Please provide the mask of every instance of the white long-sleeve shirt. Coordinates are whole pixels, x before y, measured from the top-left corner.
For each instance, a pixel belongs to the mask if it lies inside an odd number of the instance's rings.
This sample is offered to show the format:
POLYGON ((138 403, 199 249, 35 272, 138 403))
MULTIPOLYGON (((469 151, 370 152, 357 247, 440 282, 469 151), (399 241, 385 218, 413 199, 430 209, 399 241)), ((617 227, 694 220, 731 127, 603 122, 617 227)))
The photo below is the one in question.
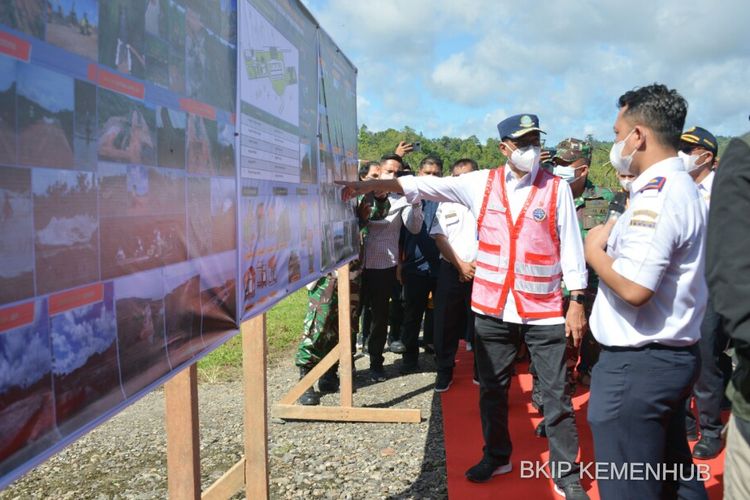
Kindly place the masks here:
MULTIPOLYGON (((481 170, 454 177, 441 178, 429 176, 398 178, 408 203, 414 203, 423 199, 461 203, 470 209, 475 218, 479 217, 490 170, 481 170)), ((588 275, 584 256, 582 240, 572 194, 567 183, 561 182, 558 189, 556 214, 557 228, 560 241, 560 258, 564 283, 569 290, 580 290, 586 288, 588 275)), ((520 213, 525 202, 531 191, 532 182, 538 171, 538 164, 530 173, 518 179, 509 168, 505 169, 506 175, 505 179, 508 199, 514 223, 520 213)), ((524 320, 519 316, 512 293, 508 295, 504 309, 500 317, 504 322, 534 325, 547 325, 564 323, 564 317, 524 320)))
POLYGON ((368 225, 368 234, 365 240, 364 256, 366 269, 386 269, 397 265, 399 256, 398 243, 402 224, 413 234, 419 234, 424 218, 423 213, 419 204, 415 206, 410 205, 404 196, 389 194, 390 208, 388 215, 383 220, 369 220, 368 225))

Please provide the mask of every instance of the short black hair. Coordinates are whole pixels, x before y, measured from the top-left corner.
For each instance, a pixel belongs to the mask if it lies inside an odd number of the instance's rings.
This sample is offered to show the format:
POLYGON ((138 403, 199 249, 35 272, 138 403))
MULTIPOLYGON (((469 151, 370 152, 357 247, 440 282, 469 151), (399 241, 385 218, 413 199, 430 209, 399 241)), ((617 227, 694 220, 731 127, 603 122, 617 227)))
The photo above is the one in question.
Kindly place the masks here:
POLYGON ((442 172, 443 165, 443 160, 438 157, 434 155, 429 155, 421 160, 419 167, 420 171, 425 165, 431 164, 429 165, 437 165, 442 172))
POLYGON ((379 162, 375 161, 367 161, 361 164, 358 172, 360 180, 363 180, 368 175, 370 170, 372 166, 380 166, 379 162))
POLYGON ((678 150, 687 112, 687 102, 676 90, 668 88, 664 85, 655 83, 654 84, 634 89, 623 94, 618 100, 618 109, 628 107, 623 115, 636 123, 649 127, 655 132, 657 141, 666 146, 671 146, 678 150))
POLYGON ((472 169, 472 171, 474 171, 478 170, 478 166, 476 161, 472 159, 468 158, 461 158, 463 159, 456 160, 453 164, 451 168, 452 172, 462 165, 467 164, 471 165, 472 169))
POLYGON ((400 155, 393 153, 388 153, 390 154, 385 154, 381 157, 380 161, 381 163, 389 160, 393 160, 399 163, 402 169, 406 168, 403 159, 400 155))

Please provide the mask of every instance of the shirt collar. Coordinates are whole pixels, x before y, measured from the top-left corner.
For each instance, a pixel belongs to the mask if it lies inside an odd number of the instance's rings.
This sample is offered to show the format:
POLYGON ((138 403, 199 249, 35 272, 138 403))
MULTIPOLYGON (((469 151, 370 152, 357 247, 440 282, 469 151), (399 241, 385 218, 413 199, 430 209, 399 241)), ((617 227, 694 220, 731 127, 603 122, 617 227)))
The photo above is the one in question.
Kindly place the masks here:
POLYGON ((533 179, 535 178, 540 167, 538 163, 533 166, 531 171, 519 179, 516 176, 510 168, 506 162, 505 167, 505 177, 506 185, 511 185, 514 189, 523 187, 531 184, 533 179))
POLYGON ((632 182, 631 193, 637 193, 641 188, 645 187, 647 183, 656 177, 661 176, 680 171, 685 171, 684 163, 679 157, 675 156, 665 159, 653 164, 643 172, 632 182))
POLYGON ((706 191, 710 193, 711 192, 713 180, 715 175, 715 171, 711 170, 709 173, 698 185, 698 188, 706 191))

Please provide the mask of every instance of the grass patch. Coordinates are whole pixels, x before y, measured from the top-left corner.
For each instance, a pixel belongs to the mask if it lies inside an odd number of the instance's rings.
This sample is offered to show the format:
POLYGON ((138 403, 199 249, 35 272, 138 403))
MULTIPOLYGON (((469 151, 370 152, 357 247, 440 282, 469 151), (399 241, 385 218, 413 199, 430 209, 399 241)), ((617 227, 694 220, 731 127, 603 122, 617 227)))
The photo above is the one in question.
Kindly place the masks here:
MULTIPOLYGON (((266 313, 266 323, 269 352, 269 363, 275 363, 284 356, 291 355, 289 351, 296 345, 301 336, 303 320, 307 309, 307 289, 301 288, 278 303, 266 313)), ((201 381, 212 383, 234 379, 241 377, 242 359, 242 340, 239 334, 198 362, 198 370, 201 381)))

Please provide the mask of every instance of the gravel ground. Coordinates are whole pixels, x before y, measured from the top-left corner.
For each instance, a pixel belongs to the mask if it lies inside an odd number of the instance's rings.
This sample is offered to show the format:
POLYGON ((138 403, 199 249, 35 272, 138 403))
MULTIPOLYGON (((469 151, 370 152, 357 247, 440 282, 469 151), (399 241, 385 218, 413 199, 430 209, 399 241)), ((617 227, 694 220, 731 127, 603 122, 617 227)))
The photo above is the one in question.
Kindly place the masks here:
MULTIPOLYGON (((269 447, 271 498, 378 499, 418 499, 447 498, 447 491, 440 398, 433 392, 434 366, 430 356, 422 355, 423 372, 399 377, 400 356, 387 353, 386 370, 390 380, 372 385, 367 378, 368 358, 356 359, 355 406, 421 408, 423 420, 420 424, 382 424, 285 421, 269 418, 269 447)), ((0 493, 0 499, 54 498, 58 499, 167 498, 165 425, 163 390, 156 390, 30 472, 0 493)), ((242 383, 236 382, 199 385, 202 488, 206 488, 242 457, 242 383)), ((291 354, 268 369, 269 406, 280 399, 298 378, 291 354)), ((323 397, 323 405, 333 405, 339 400, 337 394, 323 397)))

